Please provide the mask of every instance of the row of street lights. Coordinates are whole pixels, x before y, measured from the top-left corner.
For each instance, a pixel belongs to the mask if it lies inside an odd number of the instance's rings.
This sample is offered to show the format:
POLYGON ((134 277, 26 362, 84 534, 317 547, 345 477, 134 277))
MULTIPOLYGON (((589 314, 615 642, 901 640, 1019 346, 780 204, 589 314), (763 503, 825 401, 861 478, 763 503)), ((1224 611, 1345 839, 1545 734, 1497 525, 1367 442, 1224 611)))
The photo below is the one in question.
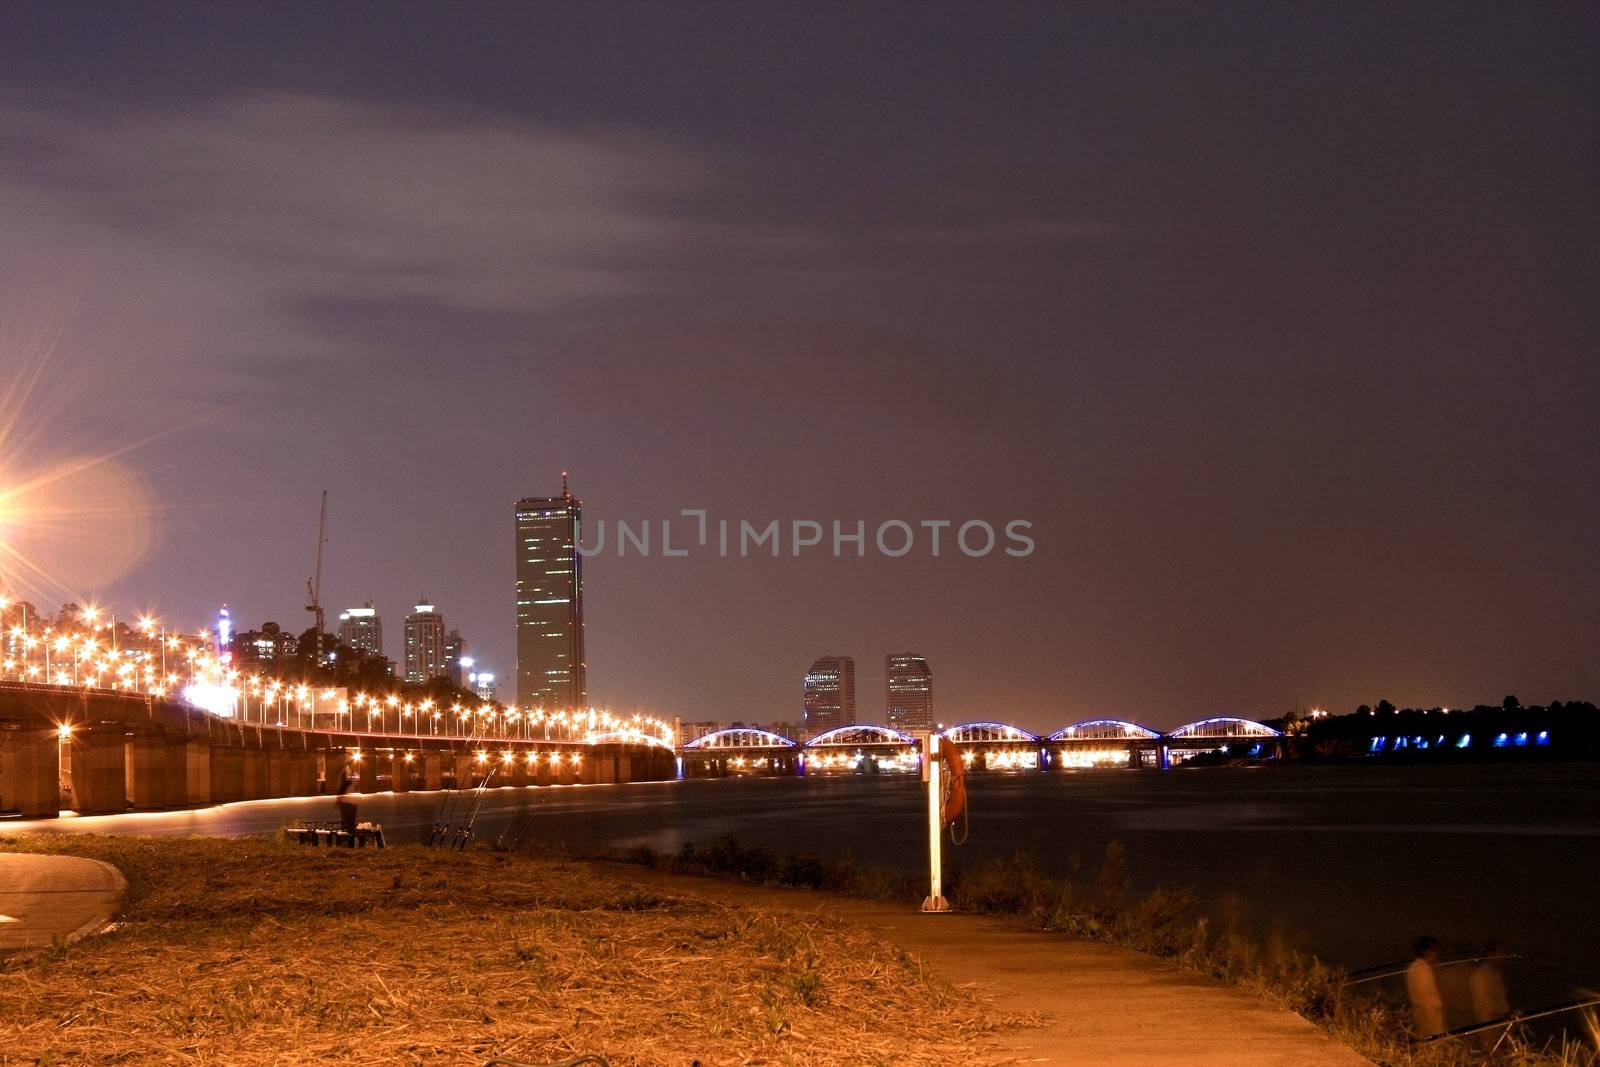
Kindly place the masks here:
MULTIPOLYGON (((158 697, 176 695, 218 716, 261 726, 414 737, 435 736, 496 740, 584 742, 600 736, 671 745, 673 731, 662 721, 635 714, 626 718, 595 708, 567 711, 508 708, 487 701, 471 707, 457 702, 446 707, 430 699, 406 702, 397 694, 347 696, 342 689, 291 684, 257 675, 247 677, 229 666, 227 654, 208 651, 205 631, 198 636, 169 635, 160 619, 141 615, 134 630, 143 640, 140 647, 119 647, 116 615, 96 607, 84 608, 79 616, 87 629, 31 631, 25 602, 18 602, 24 617, 0 637, 0 677, 24 683, 95 688, 158 697), (178 671, 169 670, 169 655, 181 654, 178 671), (110 630, 103 644, 100 631, 110 630)), ((0 595, 0 616, 14 603, 0 595)))

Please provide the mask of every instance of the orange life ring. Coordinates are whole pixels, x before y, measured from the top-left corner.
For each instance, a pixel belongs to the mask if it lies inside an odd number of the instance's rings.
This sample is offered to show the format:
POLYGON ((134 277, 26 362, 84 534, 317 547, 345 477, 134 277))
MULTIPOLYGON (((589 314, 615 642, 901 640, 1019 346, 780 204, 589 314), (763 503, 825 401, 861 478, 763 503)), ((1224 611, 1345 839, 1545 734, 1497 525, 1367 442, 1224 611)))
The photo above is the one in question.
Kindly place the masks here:
POLYGON ((948 739, 943 739, 939 749, 939 758, 942 769, 941 782, 941 811, 942 825, 948 827, 958 819, 966 808, 966 792, 964 780, 964 764, 956 745, 948 739))

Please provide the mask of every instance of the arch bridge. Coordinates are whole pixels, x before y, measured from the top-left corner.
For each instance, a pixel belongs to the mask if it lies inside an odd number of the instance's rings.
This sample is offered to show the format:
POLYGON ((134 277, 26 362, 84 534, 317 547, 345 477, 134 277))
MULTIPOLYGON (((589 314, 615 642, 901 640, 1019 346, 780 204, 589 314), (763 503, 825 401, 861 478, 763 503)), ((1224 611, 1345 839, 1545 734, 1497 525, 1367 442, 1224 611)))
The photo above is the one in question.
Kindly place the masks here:
POLYGON ((703 735, 680 746, 681 772, 686 777, 725 777, 737 775, 785 774, 797 773, 801 767, 800 746, 794 740, 773 732, 753 727, 731 727, 703 735))
MULTIPOLYGON (((1043 736, 996 719, 967 722, 940 731, 941 740, 958 748, 966 767, 973 770, 1018 771, 1096 767, 1166 767, 1203 756, 1246 759, 1269 758, 1281 754, 1281 733, 1261 723, 1237 716, 1213 716, 1163 732, 1126 719, 1100 716, 1071 723, 1043 736)), ((853 724, 828 731, 803 742, 754 727, 731 727, 703 736, 680 747, 684 775, 693 777, 741 774, 779 774, 912 772, 920 769, 920 740, 905 731, 878 724, 853 724)))
POLYGON ((907 773, 919 771, 919 741, 912 735, 888 726, 868 724, 855 724, 834 729, 811 738, 804 745, 804 765, 807 773, 907 773))
POLYGON ((975 721, 952 726, 940 732, 941 742, 956 745, 967 768, 974 770, 1036 770, 1044 765, 1044 753, 1038 735, 1010 724, 994 721, 975 721))

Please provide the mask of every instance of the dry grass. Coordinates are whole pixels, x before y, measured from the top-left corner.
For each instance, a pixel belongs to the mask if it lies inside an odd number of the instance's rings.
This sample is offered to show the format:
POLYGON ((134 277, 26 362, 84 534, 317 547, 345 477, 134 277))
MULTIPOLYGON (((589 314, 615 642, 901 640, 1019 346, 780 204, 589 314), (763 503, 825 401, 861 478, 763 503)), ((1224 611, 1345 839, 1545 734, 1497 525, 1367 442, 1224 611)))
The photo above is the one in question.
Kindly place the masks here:
POLYGON ((984 1042, 997 1022, 974 999, 925 974, 915 960, 857 927, 641 889, 611 869, 478 851, 453 853, 407 848, 326 851, 269 842, 88 837, 8 838, 6 849, 70 852, 112 861, 130 878, 121 929, 106 936, 5 961, 0 977, 0 1063, 388 1064, 481 1062, 493 1056, 540 1063, 597 1051, 616 1064, 946 1064, 994 1061, 984 1042))

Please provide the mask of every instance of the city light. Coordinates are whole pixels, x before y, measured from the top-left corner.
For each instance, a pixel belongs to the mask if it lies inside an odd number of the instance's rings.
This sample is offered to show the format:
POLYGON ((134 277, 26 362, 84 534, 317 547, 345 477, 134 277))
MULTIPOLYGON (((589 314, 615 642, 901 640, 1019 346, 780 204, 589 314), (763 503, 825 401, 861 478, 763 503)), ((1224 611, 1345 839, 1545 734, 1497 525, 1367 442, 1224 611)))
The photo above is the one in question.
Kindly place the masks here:
MULTIPOLYGON (((497 742, 553 741, 584 745, 619 743, 671 748, 674 738, 671 723, 637 714, 624 715, 597 708, 551 710, 540 707, 508 707, 486 699, 452 702, 447 717, 431 697, 413 703, 395 691, 350 693, 346 688, 308 685, 239 670, 229 654, 210 643, 208 630, 187 634, 168 630, 161 620, 147 611, 133 616, 134 624, 118 623, 116 613, 100 604, 81 608, 74 620, 17 619, 0 637, 0 680, 155 697, 173 694, 189 706, 220 718, 281 729, 330 730, 407 738, 451 736, 497 742)), ((0 611, 9 612, 27 603, 10 591, 0 596, 0 611)))

